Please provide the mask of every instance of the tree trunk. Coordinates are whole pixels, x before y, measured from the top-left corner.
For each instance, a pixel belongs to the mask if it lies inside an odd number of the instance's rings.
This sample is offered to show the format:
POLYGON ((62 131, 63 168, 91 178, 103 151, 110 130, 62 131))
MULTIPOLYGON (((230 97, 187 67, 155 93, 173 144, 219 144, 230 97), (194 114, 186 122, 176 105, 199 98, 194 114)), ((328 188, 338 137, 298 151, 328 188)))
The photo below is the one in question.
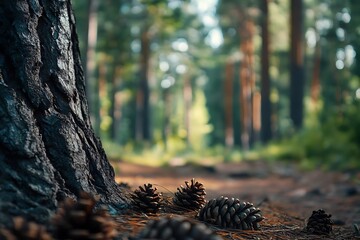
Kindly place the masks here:
POLYGON ((229 59, 226 63, 225 70, 225 87, 224 85, 225 90, 224 94, 225 108, 225 144, 227 148, 232 149, 234 145, 234 138, 233 117, 233 90, 234 68, 234 63, 230 60, 229 59))
POLYGON ((107 67, 108 63, 105 58, 103 58, 99 60, 98 69, 98 90, 96 95, 98 96, 98 111, 97 115, 99 116, 99 130, 100 130, 102 134, 106 134, 109 132, 104 131, 101 124, 102 123, 101 119, 106 119, 109 113, 108 111, 109 109, 105 106, 104 106, 103 102, 107 97, 108 93, 107 92, 107 71, 108 71, 107 67))
POLYGON ((241 131, 241 140, 243 149, 246 150, 250 149, 251 144, 252 140, 253 128, 252 122, 253 112, 253 94, 255 83, 255 79, 253 62, 254 48, 253 43, 254 25, 253 21, 249 16, 245 16, 240 30, 241 41, 240 45, 240 49, 243 54, 243 58, 241 62, 240 71, 240 83, 241 89, 240 93, 241 115, 242 130, 241 131))
POLYGON ((149 98, 150 96, 148 79, 149 73, 150 48, 150 36, 148 27, 145 27, 145 29, 141 35, 140 72, 139 77, 140 77, 139 81, 139 88, 137 94, 137 105, 136 128, 136 138, 138 141, 145 140, 150 140, 150 125, 149 98))
POLYGON ((292 120, 295 128, 298 129, 302 127, 303 121, 303 110, 304 87, 305 83, 304 78, 304 59, 303 55, 304 50, 303 41, 303 4, 302 0, 291 0, 291 15, 290 19, 291 29, 290 42, 291 40, 290 59, 290 117, 292 120))
POLYGON ((121 78, 121 70, 122 70, 121 66, 117 64, 117 61, 114 61, 113 65, 113 70, 111 78, 111 84, 110 97, 111 105, 110 112, 110 116, 112 120, 110 132, 110 137, 113 141, 118 142, 120 142, 120 137, 118 133, 121 119, 121 109, 122 105, 119 93, 119 89, 121 78))
POLYGON ((261 62, 261 140, 265 143, 269 141, 272 137, 272 129, 271 116, 272 112, 270 98, 270 87, 269 64, 269 28, 268 30, 269 22, 269 11, 268 0, 262 0, 261 4, 262 12, 261 28, 262 34, 261 62))
POLYGON ((190 118, 191 120, 191 114, 192 94, 192 86, 190 81, 190 77, 188 73, 187 72, 184 76, 183 94, 184 102, 184 123, 186 134, 186 143, 188 148, 191 147, 190 134, 191 136, 191 123, 190 118))
POLYGON ((164 107, 163 114, 162 135, 162 138, 164 146, 164 150, 167 151, 168 149, 168 138, 170 131, 170 124, 171 106, 171 97, 169 92, 170 90, 169 88, 165 88, 162 90, 163 96, 164 107))
POLYGON ((315 103, 315 106, 318 102, 320 94, 321 83, 320 82, 320 78, 321 58, 321 46, 320 37, 316 42, 314 55, 313 66, 312 78, 311 87, 310 94, 311 92, 311 99, 314 105, 315 103))
POLYGON ((74 197, 82 190, 100 195, 102 201, 119 208, 126 207, 120 191, 114 180, 114 171, 109 163, 99 140, 94 134, 90 122, 84 82, 84 74, 82 70, 74 17, 72 12, 70 0, 32 1, 21 0, 17 1, 0 1, 0 115, 1 119, 0 132, 0 200, 0 222, 7 222, 12 215, 25 215, 39 222, 46 222, 60 200, 67 196, 74 197))
POLYGON ((86 63, 85 68, 86 78, 86 92, 89 103, 90 117, 96 134, 100 134, 100 122, 99 107, 98 84, 96 80, 95 74, 96 64, 96 52, 98 20, 97 16, 98 4, 98 0, 89 0, 88 5, 88 22, 87 31, 86 54, 86 63))
POLYGON ((253 115, 252 119, 253 133, 253 140, 252 144, 257 142, 260 140, 261 126, 261 94, 259 91, 255 90, 254 89, 253 96, 253 115))

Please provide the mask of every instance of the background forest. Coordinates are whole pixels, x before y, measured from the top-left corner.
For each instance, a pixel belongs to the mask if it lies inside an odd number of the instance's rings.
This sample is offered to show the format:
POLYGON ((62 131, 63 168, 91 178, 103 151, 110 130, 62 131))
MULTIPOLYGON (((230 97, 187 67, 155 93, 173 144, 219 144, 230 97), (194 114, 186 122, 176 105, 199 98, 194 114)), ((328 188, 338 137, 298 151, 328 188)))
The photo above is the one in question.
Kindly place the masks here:
POLYGON ((306 168, 319 167, 348 170, 360 168, 360 53, 360 5, 354 0, 232 0, 88 0, 73 0, 84 67, 86 73, 87 91, 93 127, 101 138, 109 158, 155 165, 193 163, 212 164, 224 161, 239 161, 243 159, 268 159, 296 161, 306 168))

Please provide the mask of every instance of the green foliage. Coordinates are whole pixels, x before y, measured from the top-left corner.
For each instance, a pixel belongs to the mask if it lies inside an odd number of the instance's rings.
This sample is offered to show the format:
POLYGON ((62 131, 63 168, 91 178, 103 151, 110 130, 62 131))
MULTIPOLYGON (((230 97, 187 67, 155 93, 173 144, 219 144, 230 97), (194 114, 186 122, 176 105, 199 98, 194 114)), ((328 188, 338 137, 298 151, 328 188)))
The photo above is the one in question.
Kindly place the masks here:
POLYGON ((216 145, 212 147, 197 149, 188 149, 181 138, 173 137, 169 138, 168 143, 168 147, 166 151, 161 141, 151 146, 141 146, 131 143, 121 146, 105 140, 104 147, 110 159, 120 159, 131 162, 153 166, 178 165, 189 163, 197 165, 213 165, 222 162, 236 162, 244 160, 252 160, 265 159, 271 161, 276 161, 278 160, 297 163, 304 169, 309 169, 320 168, 328 170, 341 170, 354 171, 360 168, 360 116, 357 112, 360 106, 359 101, 339 113, 331 113, 324 123, 314 123, 293 136, 286 139, 275 141, 265 146, 258 146, 253 150, 248 152, 244 152, 237 149, 227 149, 222 145, 216 145))
POLYGON ((162 142, 159 142, 150 146, 140 146, 133 143, 129 143, 125 145, 120 145, 110 141, 104 141, 103 145, 109 159, 113 161, 122 160, 128 162, 152 166, 163 166, 172 165, 174 166, 187 164, 202 165, 214 165, 223 162, 237 162, 242 160, 246 157, 241 151, 225 149, 223 145, 217 145, 207 149, 196 150, 187 148, 183 141, 181 139, 172 137, 168 141, 168 146, 166 151, 162 142))
POLYGON ((191 124, 190 135, 189 139, 192 146, 196 151, 200 151, 206 148, 207 147, 206 136, 212 130, 212 126, 208 124, 209 118, 205 105, 206 100, 203 92, 199 90, 196 93, 196 95, 194 103, 190 112, 190 118, 191 124))
POLYGON ((360 105, 358 101, 357 103, 347 107, 344 111, 330 114, 324 123, 315 124, 303 130, 289 139, 284 140, 272 143, 260 150, 260 156, 269 159, 273 159, 295 161, 299 162, 304 168, 310 168, 319 167, 331 170, 351 170, 360 169, 360 116, 358 113, 360 105))

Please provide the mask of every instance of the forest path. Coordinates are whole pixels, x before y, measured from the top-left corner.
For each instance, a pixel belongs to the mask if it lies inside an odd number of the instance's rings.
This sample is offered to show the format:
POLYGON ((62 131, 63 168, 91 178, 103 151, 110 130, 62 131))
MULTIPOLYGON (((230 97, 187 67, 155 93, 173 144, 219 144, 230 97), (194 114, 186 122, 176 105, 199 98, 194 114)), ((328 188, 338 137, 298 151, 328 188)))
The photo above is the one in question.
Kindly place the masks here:
POLYGON ((205 185, 208 200, 220 196, 236 197, 243 201, 248 201, 260 206, 264 204, 281 207, 283 214, 287 213, 304 222, 311 214, 313 210, 324 209, 327 213, 331 214, 336 226, 349 230, 353 229, 353 224, 360 224, 360 174, 351 174, 336 172, 326 172, 318 170, 306 172, 300 170, 293 165, 278 163, 271 163, 263 161, 245 161, 238 163, 226 163, 213 166, 196 166, 190 165, 158 168, 133 164, 120 161, 116 163, 118 171, 117 182, 127 182, 133 190, 140 185, 151 183, 157 187, 158 191, 169 194, 176 192, 177 187, 194 178, 205 185))

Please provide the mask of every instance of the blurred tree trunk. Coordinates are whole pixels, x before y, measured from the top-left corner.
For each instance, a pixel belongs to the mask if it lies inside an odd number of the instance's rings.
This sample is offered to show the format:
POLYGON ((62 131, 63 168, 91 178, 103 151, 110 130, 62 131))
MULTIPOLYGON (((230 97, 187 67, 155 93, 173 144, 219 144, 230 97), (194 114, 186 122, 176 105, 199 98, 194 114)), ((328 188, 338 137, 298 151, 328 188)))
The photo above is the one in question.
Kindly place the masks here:
POLYGON ((252 121, 253 131, 252 144, 259 141, 260 140, 261 126, 261 94, 259 91, 255 90, 253 92, 253 114, 252 121))
POLYGON ((303 0, 291 0, 290 26, 291 30, 290 39, 291 43, 290 44, 290 118, 291 118, 295 128, 298 129, 302 127, 303 123, 303 116, 304 108, 303 104, 305 79, 304 78, 304 56, 303 25, 303 0))
POLYGON ((107 65, 108 65, 107 61, 104 56, 103 58, 99 59, 98 70, 98 89, 97 93, 98 99, 98 103, 99 127, 100 132, 102 129, 102 119, 105 119, 108 115, 108 110, 106 106, 105 107, 103 103, 106 98, 108 94, 107 93, 107 72, 108 70, 107 65))
POLYGON ((253 62, 254 50, 253 42, 254 28, 254 24, 253 20, 249 17, 245 15, 241 28, 239 29, 241 38, 240 49, 243 54, 243 58, 241 62, 240 69, 240 82, 241 89, 240 93, 241 115, 241 121, 242 125, 241 136, 242 146, 246 151, 250 148, 252 140, 253 134, 253 92, 255 84, 255 78, 253 62))
POLYGON ((110 137, 113 141, 118 142, 120 141, 120 137, 118 133, 121 119, 121 101, 120 96, 116 93, 118 93, 120 84, 121 76, 121 67, 119 66, 118 65, 117 61, 114 61, 111 79, 110 99, 111 103, 110 110, 110 116, 112 120, 110 130, 110 137))
POLYGON ((0 115, 1 119, 0 134, 0 179, 1 183, 0 194, 0 223, 9 223, 9 216, 23 215, 41 222, 46 222, 60 200, 67 196, 75 196, 82 190, 100 195, 102 201, 119 208, 125 207, 120 190, 114 179, 114 171, 109 163, 99 140, 95 135, 90 123, 86 94, 84 74, 81 65, 78 42, 70 0, 62 1, 47 1, 0 1, 0 79, 0 115))
POLYGON ((228 60, 225 67, 225 91, 224 95, 225 101, 225 141, 226 147, 230 149, 233 148, 234 142, 234 138, 233 117, 233 88, 234 68, 234 64, 232 60, 228 60))
POLYGON ((261 51, 261 138, 264 143, 268 142, 272 137, 272 124, 271 119, 272 115, 272 111, 270 99, 270 89, 269 62, 269 28, 268 30, 269 24, 269 5, 268 7, 269 0, 261 0, 261 10, 262 14, 261 19, 262 46, 261 51))
POLYGON ((164 88, 162 92, 163 93, 163 97, 164 109, 163 115, 162 134, 162 138, 164 146, 164 150, 167 151, 168 147, 168 138, 170 131, 170 124, 171 106, 171 97, 169 92, 169 88, 164 88))
POLYGON ((148 79, 149 77, 150 50, 150 36, 149 27, 145 27, 141 35, 140 69, 139 78, 139 87, 137 91, 137 96, 136 100, 137 102, 136 107, 137 105, 136 114, 137 112, 136 119, 136 140, 140 141, 145 140, 145 141, 150 140, 150 127, 149 98, 150 96, 148 79))
POLYGON ((320 78, 321 58, 321 47, 320 40, 319 38, 316 42, 315 49, 313 64, 313 72, 311 86, 311 97, 312 101, 314 104, 318 103, 319 98, 320 94, 320 89, 321 87, 320 82, 320 78))
POLYGON ((186 135, 186 139, 187 147, 189 147, 191 146, 190 137, 191 132, 190 121, 190 112, 192 100, 192 86, 191 86, 189 74, 186 73, 184 76, 183 94, 184 98, 184 103, 185 107, 184 112, 184 119, 186 135))
POLYGON ((88 0, 88 19, 87 36, 86 49, 85 47, 86 55, 86 63, 85 67, 86 79, 86 92, 89 104, 90 116, 92 124, 96 133, 99 134, 100 130, 99 100, 98 92, 97 90, 98 84, 96 80, 95 74, 96 64, 96 52, 98 20, 97 16, 98 6, 98 0, 88 0))

